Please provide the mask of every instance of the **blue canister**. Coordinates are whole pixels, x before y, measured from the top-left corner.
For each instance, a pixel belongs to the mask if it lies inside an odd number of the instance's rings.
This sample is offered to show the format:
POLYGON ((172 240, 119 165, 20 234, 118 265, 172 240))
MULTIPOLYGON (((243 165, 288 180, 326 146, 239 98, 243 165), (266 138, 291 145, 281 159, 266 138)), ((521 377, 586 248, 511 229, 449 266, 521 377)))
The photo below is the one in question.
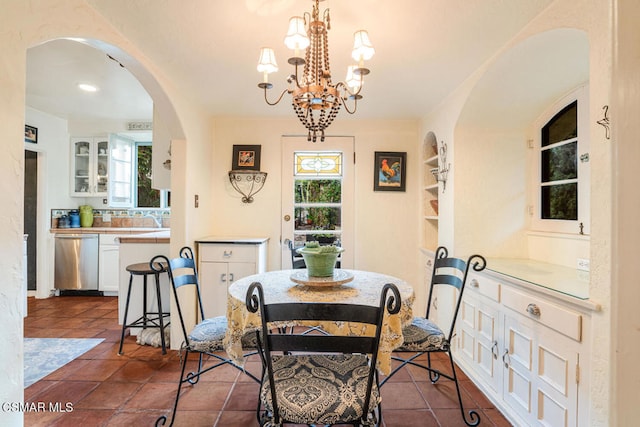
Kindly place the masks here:
POLYGON ((69 213, 70 223, 70 227, 73 228, 79 228, 80 226, 80 218, 79 211, 77 210, 70 210, 69 213))

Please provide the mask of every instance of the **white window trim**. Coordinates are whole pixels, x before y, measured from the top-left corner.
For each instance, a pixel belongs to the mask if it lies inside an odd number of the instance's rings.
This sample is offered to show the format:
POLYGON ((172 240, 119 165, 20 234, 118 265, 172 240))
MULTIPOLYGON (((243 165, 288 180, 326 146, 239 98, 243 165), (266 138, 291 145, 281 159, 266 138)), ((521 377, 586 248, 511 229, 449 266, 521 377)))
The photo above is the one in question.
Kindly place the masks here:
POLYGON ((580 234, 580 222, 583 226, 582 231, 584 235, 590 235, 590 163, 580 161, 580 156, 589 152, 590 141, 588 84, 576 89, 553 104, 534 122, 532 128, 533 152, 530 205, 533 207, 532 211, 531 230, 536 231, 572 234, 580 234), (564 108, 577 100, 578 128, 578 145, 577 149, 578 163, 578 220, 541 219, 541 130, 545 124, 564 108))

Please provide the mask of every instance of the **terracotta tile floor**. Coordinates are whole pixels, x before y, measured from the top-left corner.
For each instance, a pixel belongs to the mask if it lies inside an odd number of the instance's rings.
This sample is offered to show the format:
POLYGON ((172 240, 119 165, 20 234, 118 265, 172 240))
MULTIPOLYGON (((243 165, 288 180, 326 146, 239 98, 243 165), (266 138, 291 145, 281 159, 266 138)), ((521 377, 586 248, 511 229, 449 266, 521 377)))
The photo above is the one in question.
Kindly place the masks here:
MULTIPOLYGON (((136 345, 134 337, 126 337, 123 356, 117 356, 120 334, 120 328, 117 322, 117 299, 113 297, 94 297, 67 296, 45 299, 28 298, 28 316, 25 320, 25 337, 97 337, 106 339, 103 343, 29 387, 25 391, 25 402, 69 402, 73 404, 73 412, 30 412, 25 415, 25 426, 153 426, 159 415, 168 414, 173 402, 179 374, 179 357, 177 351, 169 351, 164 357, 159 348, 136 345)), ((253 380, 231 367, 225 365, 204 376, 196 386, 187 386, 180 401, 175 426, 258 427, 255 415, 258 386, 253 380)), ((457 405, 455 390, 450 381, 442 380, 441 384, 433 385, 427 379, 426 372, 415 368, 401 371, 382 388, 384 427, 433 426, 464 426, 457 405)), ((508 422, 462 373, 461 385, 466 409, 475 409, 481 416, 481 426, 511 426, 508 422)), ((259 370, 259 360, 253 359, 247 362, 248 370, 257 374, 259 370)))

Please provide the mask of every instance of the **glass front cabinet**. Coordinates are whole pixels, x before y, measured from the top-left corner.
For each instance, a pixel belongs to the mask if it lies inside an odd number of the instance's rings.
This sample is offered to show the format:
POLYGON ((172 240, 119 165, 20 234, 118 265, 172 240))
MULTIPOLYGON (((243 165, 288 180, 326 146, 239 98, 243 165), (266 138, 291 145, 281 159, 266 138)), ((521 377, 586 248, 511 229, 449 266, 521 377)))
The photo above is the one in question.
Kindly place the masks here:
POLYGON ((92 196, 106 197, 108 193, 109 178, 108 174, 109 170, 109 159, 110 153, 108 136, 102 137, 76 138, 71 138, 72 160, 72 169, 71 196, 87 197, 92 196))

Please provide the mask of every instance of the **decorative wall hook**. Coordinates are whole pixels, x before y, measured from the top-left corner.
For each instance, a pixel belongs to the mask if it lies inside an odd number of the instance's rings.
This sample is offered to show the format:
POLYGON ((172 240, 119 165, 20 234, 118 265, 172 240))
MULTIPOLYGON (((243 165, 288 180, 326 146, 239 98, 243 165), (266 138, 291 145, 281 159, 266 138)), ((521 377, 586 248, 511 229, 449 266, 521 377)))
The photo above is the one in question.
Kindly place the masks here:
POLYGON ((439 160, 437 169, 431 170, 437 182, 443 182, 443 193, 446 189, 447 176, 450 168, 450 164, 446 164, 447 152, 447 147, 446 143, 442 142, 439 150, 439 160))
POLYGON ((610 120, 608 116, 608 105, 604 105, 606 106, 603 106, 604 113, 604 117, 600 120, 597 121, 597 123, 605 128, 605 136, 608 141, 610 138, 610 120))

